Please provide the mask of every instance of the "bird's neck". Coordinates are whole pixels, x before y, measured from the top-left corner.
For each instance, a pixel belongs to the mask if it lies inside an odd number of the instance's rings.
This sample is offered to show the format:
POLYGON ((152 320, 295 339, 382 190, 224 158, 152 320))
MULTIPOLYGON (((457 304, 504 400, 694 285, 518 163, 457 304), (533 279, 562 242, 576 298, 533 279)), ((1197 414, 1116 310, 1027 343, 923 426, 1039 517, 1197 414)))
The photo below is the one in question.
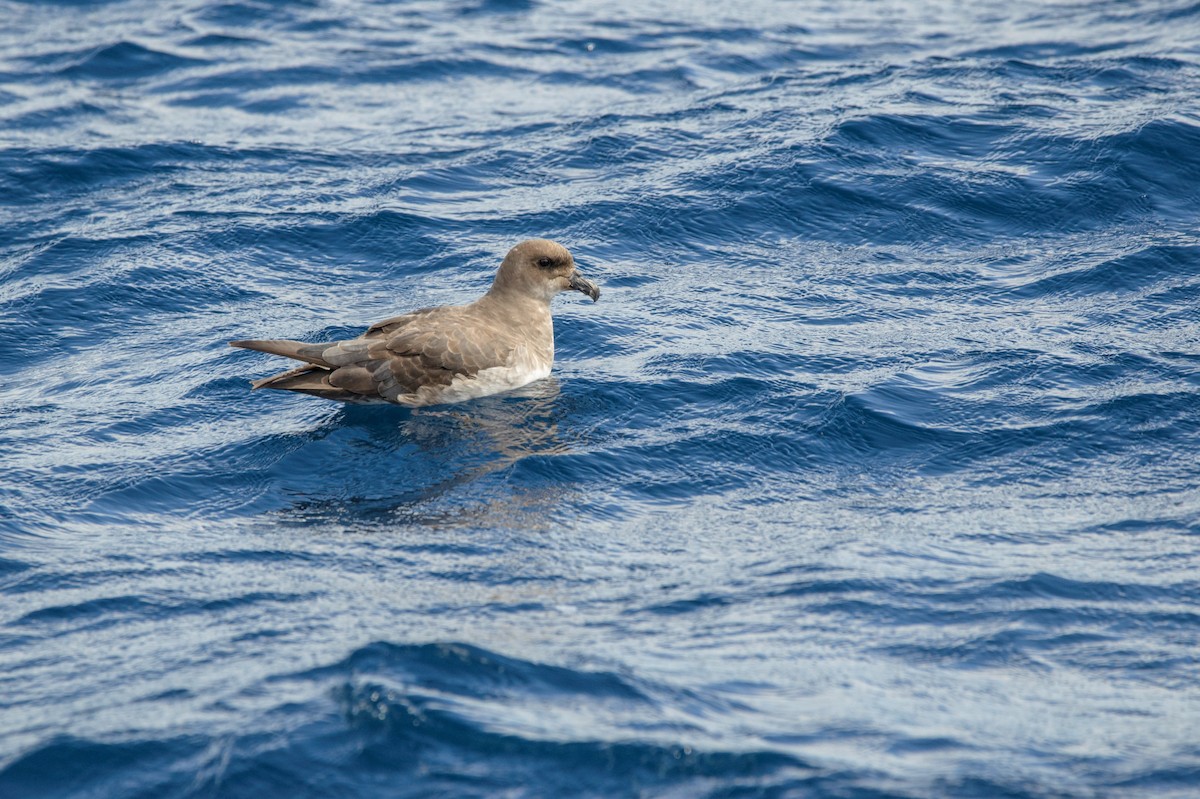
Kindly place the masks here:
POLYGON ((493 315, 525 319, 550 317, 550 298, 530 295, 528 293, 494 285, 491 289, 475 303, 479 309, 493 315))

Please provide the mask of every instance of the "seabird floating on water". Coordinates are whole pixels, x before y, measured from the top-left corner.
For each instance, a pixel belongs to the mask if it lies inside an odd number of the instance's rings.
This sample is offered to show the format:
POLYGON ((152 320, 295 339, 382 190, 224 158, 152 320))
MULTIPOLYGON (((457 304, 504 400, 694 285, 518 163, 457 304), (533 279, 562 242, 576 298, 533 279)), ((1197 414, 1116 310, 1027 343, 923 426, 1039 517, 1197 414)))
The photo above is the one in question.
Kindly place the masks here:
POLYGON ((577 289, 597 301, 600 289, 579 272, 569 251, 557 242, 533 238, 517 245, 505 257, 488 292, 470 304, 422 309, 376 323, 356 339, 314 344, 288 340, 246 340, 229 342, 231 346, 265 352, 307 362, 303 366, 253 382, 253 387, 299 392, 350 403, 389 402, 411 407, 458 402, 516 388, 550 375, 554 347, 550 300, 561 291, 577 289))

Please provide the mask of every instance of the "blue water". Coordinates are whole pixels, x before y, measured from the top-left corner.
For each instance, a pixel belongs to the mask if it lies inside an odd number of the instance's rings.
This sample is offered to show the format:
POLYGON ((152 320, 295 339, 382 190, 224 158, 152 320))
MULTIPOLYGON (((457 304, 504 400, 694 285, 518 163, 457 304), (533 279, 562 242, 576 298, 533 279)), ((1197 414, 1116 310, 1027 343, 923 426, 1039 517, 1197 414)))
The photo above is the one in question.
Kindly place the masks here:
POLYGON ((1200 3, 1179 1, 726 3, 433 2, 137 0, 0 5, 0 797, 1196 797, 1200 786, 1200 3), (330 339, 401 311, 477 297, 511 244, 534 235, 563 241, 605 292, 596 306, 576 294, 556 299, 556 375, 516 394, 427 409, 357 408, 247 387, 279 364, 225 345, 234 338, 330 339))

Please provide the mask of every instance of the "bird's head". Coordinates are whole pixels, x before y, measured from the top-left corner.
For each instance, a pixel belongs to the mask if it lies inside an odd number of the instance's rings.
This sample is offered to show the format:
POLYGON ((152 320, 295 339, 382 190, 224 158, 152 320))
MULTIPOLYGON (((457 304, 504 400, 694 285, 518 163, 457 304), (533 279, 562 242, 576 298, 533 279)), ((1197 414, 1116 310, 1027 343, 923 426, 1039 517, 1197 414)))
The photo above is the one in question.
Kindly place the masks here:
POLYGON ((570 252, 560 244, 546 239, 530 239, 520 243, 511 249, 502 263, 494 281, 492 291, 497 292, 515 291, 529 296, 543 298, 547 301, 562 291, 577 290, 591 297, 593 301, 598 300, 600 291, 596 284, 584 277, 579 270, 570 252))

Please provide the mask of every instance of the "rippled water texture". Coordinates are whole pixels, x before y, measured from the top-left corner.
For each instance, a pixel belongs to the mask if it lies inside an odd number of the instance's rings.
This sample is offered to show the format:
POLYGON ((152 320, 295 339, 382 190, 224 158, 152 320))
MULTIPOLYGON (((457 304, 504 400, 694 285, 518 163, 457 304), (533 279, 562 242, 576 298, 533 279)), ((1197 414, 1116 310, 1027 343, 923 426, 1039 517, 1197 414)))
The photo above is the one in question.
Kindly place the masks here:
POLYGON ((521 2, 0 2, 0 797, 38 797, 1195 797, 1200 789, 1200 5, 1194 2, 521 2), (564 241, 605 291, 595 306, 576 294, 558 298, 556 376, 518 393, 432 409, 352 408, 247 387, 277 364, 224 344, 229 338, 346 336, 397 312, 477 297, 511 244, 535 234, 564 241))

